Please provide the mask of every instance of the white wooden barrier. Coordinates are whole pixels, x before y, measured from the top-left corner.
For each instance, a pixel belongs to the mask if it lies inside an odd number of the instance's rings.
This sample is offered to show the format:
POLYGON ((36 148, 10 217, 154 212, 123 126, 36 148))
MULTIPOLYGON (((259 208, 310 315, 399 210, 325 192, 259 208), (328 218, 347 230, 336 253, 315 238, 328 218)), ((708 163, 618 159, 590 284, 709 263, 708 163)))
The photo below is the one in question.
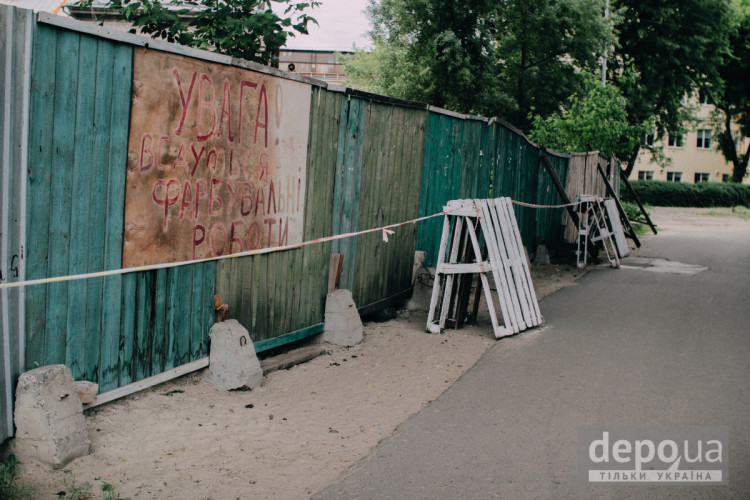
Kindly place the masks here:
POLYGON ((427 323, 427 330, 436 334, 444 329, 451 302, 454 283, 456 274, 477 273, 485 296, 492 322, 494 333, 497 338, 514 334, 543 323, 510 197, 486 200, 451 200, 443 210, 448 213, 445 217, 431 302, 427 323), (501 324, 495 309, 495 302, 486 274, 491 271, 497 290, 497 299, 502 317, 501 324), (458 262, 462 239, 464 245, 470 245, 473 262, 458 262), (487 260, 483 260, 479 240, 483 236, 487 251, 487 260))

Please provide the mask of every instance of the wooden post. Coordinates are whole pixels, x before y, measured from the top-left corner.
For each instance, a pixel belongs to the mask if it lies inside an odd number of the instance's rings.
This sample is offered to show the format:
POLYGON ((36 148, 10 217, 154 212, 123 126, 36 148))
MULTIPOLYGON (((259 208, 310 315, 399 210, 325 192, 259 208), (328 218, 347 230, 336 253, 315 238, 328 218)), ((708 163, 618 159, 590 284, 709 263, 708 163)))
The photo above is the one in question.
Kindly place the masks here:
POLYGON ((637 247, 641 247, 641 244, 635 233, 615 191, 604 172, 600 163, 597 168, 605 183, 606 189, 609 194, 614 200, 621 219, 625 223, 628 236, 633 240, 637 247))
POLYGON ((634 189, 632 187, 622 169, 620 169, 620 176, 625 185, 633 197, 639 207, 647 222, 651 228, 654 234, 658 234, 655 226, 649 217, 642 203, 634 189))
MULTIPOLYGON (((542 163, 551 179, 564 203, 570 205, 571 201, 567 195, 565 189, 555 171, 544 150, 541 158, 542 163)), ((579 224, 578 215, 573 207, 568 205, 566 208, 568 213, 576 226, 576 228, 579 224)))

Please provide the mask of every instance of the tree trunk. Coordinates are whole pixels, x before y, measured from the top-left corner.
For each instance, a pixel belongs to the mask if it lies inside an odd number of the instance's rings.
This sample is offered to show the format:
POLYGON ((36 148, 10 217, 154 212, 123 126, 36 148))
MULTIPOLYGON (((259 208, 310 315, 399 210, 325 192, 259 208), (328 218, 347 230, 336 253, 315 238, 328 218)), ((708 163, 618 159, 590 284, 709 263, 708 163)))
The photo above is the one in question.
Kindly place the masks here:
POLYGON ((737 160, 733 165, 733 174, 732 178, 733 182, 740 183, 742 182, 747 173, 748 165, 748 161, 750 158, 750 144, 748 144, 748 148, 744 154, 740 156, 737 160))
POLYGON ((628 159, 627 160, 627 164, 625 170, 624 168, 624 173, 627 178, 629 178, 633 170, 639 154, 641 146, 639 142, 633 149, 628 159))

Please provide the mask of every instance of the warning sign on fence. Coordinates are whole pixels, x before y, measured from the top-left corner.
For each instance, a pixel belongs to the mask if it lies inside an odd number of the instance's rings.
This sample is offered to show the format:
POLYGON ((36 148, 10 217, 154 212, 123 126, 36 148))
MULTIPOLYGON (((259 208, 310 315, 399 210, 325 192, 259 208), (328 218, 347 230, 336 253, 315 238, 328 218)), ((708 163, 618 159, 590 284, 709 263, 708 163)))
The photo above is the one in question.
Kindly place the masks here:
POLYGON ((302 242, 306 175, 306 162, 311 90, 309 85, 247 70, 144 49, 136 49, 134 58, 132 107, 128 153, 123 267, 128 267, 205 258, 261 248, 302 242))

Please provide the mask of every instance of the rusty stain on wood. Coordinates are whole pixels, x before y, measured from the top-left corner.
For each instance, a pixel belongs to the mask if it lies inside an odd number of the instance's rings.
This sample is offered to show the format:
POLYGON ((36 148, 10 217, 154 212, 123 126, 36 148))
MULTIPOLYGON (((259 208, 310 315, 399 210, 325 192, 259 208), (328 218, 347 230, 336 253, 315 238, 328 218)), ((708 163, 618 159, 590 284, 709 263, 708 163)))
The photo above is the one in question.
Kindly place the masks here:
POLYGON ((308 85, 246 70, 143 49, 135 49, 131 122, 128 152, 123 267, 211 257, 253 249, 302 242, 303 231, 307 151, 311 91, 308 85))

